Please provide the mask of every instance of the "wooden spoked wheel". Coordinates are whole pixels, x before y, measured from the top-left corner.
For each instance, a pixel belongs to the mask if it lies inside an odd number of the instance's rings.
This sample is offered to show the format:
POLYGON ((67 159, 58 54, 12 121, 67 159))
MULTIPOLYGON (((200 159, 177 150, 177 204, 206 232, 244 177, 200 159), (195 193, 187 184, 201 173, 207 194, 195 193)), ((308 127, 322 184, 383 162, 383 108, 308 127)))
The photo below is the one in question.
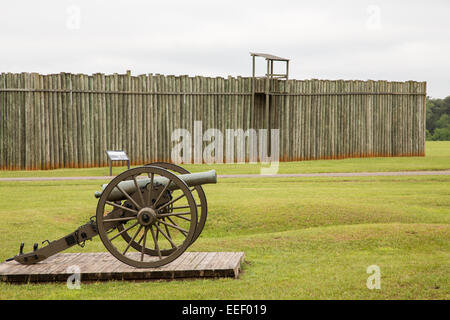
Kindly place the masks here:
POLYGON ((119 260, 129 265, 140 268, 149 268, 161 266, 172 261, 181 255, 193 241, 196 231, 198 219, 196 202, 189 187, 173 173, 160 167, 152 166, 145 166, 128 170, 115 177, 106 187, 103 191, 98 202, 96 218, 98 231, 100 237, 107 250, 119 260), (120 182, 126 183, 133 186, 133 193, 120 182), (128 238, 121 236, 125 233, 132 236, 128 238), (121 222, 117 227, 117 221, 121 222))
MULTIPOLYGON (((195 242, 201 233, 205 225, 207 218, 207 203, 206 196, 202 187, 199 185, 190 189, 193 194, 197 205, 198 218, 196 229, 196 231, 192 240, 191 245, 195 242), (200 208, 200 212, 198 212, 199 206, 200 208)), ((189 174, 189 171, 177 165, 169 163, 163 162, 156 162, 154 163, 148 164, 145 166, 155 166, 163 168, 169 170, 173 173, 178 174, 189 174)), ((131 241, 131 246, 135 249, 140 252, 142 249, 141 245, 136 241, 132 241, 132 236, 127 231, 121 233, 122 237, 127 243, 131 241)), ((145 254, 154 255, 158 255, 157 251, 153 249, 145 248, 144 250, 145 254)), ((167 250, 162 250, 160 252, 163 256, 168 255, 173 252, 174 249, 169 249, 167 250)), ((122 225, 120 225, 117 227, 119 231, 123 231, 126 228, 122 225)), ((174 209, 172 207, 168 209, 174 209)))

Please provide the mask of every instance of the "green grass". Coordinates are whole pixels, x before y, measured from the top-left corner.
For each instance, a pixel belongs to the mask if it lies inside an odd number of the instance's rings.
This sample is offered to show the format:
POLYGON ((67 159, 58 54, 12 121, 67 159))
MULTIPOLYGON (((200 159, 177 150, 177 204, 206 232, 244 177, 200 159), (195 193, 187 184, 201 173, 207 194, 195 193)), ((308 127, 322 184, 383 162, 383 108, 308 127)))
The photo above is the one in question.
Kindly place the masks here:
MULTIPOLYGON (((209 206, 208 222, 201 236, 189 251, 245 251, 247 261, 240 279, 223 279, 175 281, 82 283, 81 290, 69 290, 64 283, 15 285, 0 283, 0 299, 253 299, 448 299, 450 295, 448 272, 450 268, 450 176, 410 176, 398 177, 319 178, 223 179, 216 185, 205 185, 209 206), (381 270, 381 290, 368 290, 366 268, 371 265, 378 265, 381 270)), ((92 195, 103 181, 80 181, 0 182, 0 217, 3 222, 0 228, 0 260, 16 254, 20 241, 25 241, 28 251, 34 242, 58 238, 72 231, 95 213, 96 200, 92 195)), ((106 251, 98 237, 83 248, 73 247, 68 252, 106 251)))
MULTIPOLYGON (((439 170, 450 170, 450 141, 430 141, 426 143, 426 157, 420 157, 371 158, 353 158, 338 160, 323 160, 292 162, 281 162, 278 173, 314 173, 337 172, 371 172, 404 171, 439 170)), ((0 171, 0 178, 13 177, 51 177, 96 176, 104 176, 109 174, 109 168, 104 167, 100 168, 74 169, 64 169, 41 171, 0 171)), ((206 165, 208 164, 196 165, 189 164, 183 166, 187 169, 193 172, 208 170, 212 168, 216 169, 219 174, 259 174, 262 167, 267 167, 266 165, 256 164, 218 164, 206 165)), ((113 167, 113 174, 116 175, 126 169, 126 167, 113 167)))

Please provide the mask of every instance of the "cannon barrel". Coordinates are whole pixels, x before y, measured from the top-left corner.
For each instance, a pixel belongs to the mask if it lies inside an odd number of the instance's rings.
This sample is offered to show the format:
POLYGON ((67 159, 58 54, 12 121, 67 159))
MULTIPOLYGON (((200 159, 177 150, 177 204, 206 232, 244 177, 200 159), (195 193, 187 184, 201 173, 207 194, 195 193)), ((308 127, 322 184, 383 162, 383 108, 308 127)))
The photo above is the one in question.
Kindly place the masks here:
MULTIPOLYGON (((208 184, 213 184, 217 183, 217 175, 215 170, 209 170, 211 171, 203 172, 178 175, 176 176, 185 182, 187 186, 192 187, 199 185, 208 184)), ((133 180, 129 180, 127 181, 123 181, 118 184, 124 191, 131 195, 136 191, 136 187, 133 180)), ((115 201, 122 200, 126 199, 125 195, 116 187, 111 192, 107 200, 111 201, 115 201)), ((169 179, 165 177, 159 176, 154 178, 153 185, 161 185, 165 186, 169 183, 169 179)), ((144 178, 142 179, 137 179, 137 183, 140 188, 144 188, 151 182, 150 178, 144 178)), ((177 185, 171 181, 167 189, 171 191, 178 189, 177 185)), ((102 187, 102 191, 95 192, 95 197, 99 199, 107 185, 106 183, 102 187)))

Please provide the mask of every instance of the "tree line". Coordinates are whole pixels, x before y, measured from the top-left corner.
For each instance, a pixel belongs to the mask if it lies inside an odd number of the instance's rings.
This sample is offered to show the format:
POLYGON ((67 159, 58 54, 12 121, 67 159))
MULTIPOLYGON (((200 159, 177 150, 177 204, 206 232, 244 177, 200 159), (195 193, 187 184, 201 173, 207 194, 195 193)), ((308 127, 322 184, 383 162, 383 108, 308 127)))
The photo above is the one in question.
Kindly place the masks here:
POLYGON ((443 99, 432 99, 427 96, 426 111, 426 139, 434 141, 450 141, 450 96, 443 99))

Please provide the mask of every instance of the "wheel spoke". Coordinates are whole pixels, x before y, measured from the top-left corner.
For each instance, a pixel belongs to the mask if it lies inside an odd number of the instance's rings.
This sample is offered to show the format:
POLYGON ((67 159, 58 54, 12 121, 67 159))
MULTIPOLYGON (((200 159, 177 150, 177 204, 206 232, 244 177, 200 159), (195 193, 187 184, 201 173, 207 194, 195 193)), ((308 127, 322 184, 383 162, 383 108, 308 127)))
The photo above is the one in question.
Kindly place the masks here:
POLYGON ((145 202, 142 194, 141 189, 140 189, 136 179, 136 176, 132 176, 136 189, 137 194, 138 192, 139 198, 141 202, 142 207, 146 206, 145 205, 145 202))
MULTIPOLYGON (((177 225, 171 220, 170 221, 175 224, 171 224, 164 221, 159 220, 161 221, 160 222, 166 226, 168 226, 178 230, 186 237, 188 232, 188 230, 182 228, 177 225)), ((170 219, 169 217, 168 219, 170 219)))
POLYGON ((137 242, 137 244, 140 244, 144 237, 144 233, 139 239, 137 242))
POLYGON ((171 238, 170 239, 156 223, 155 226, 158 230, 171 244, 174 248, 177 248, 176 244, 173 242, 171 238))
POLYGON ((156 208, 159 201, 164 193, 168 188, 171 182, 170 180, 160 193, 157 198, 154 204, 153 205, 154 208, 156 208))
MULTIPOLYGON (((159 231, 160 230, 156 229, 156 241, 159 241, 159 231)), ((157 223, 159 227, 159 222, 157 222, 157 223)))
POLYGON ((135 210, 118 204, 110 201, 106 201, 106 203, 110 205, 118 208, 124 210, 137 214, 139 212, 135 210))
POLYGON ((138 229, 135 234, 134 234, 132 238, 125 249, 122 254, 125 255, 131 245, 134 241, 136 237, 141 230, 143 226, 141 224, 138 229))
MULTIPOLYGON (((169 217, 166 218, 174 225, 178 227, 179 227, 178 224, 177 224, 169 217)), ((181 216, 178 217, 183 218, 190 221, 188 222, 192 221, 191 220, 181 216)), ((186 234, 182 233, 186 236, 184 237, 187 237, 187 232, 188 232, 186 229, 186 234)), ((181 233, 181 230, 180 231, 181 233)))
POLYGON ((182 219, 190 222, 192 220, 183 216, 183 215, 187 215, 192 213, 190 212, 181 212, 179 213, 171 213, 163 214, 159 214, 158 217, 162 217, 162 218, 171 216, 180 218, 182 219))
POLYGON ((178 197, 174 199, 173 199, 162 206, 161 207, 156 210, 159 211, 163 209, 169 205, 179 200, 185 196, 184 192, 183 194, 178 197))
MULTIPOLYGON (((184 206, 172 207, 173 210, 180 209, 191 208, 189 207, 191 206, 188 205, 184 206)), ((201 207, 201 204, 196 204, 197 207, 201 207)))
POLYGON ((131 217, 118 218, 108 219, 104 219, 103 222, 108 222, 123 221, 127 221, 135 219, 137 219, 137 217, 135 216, 131 217))
POLYGON ((112 241, 113 240, 123 233, 126 232, 134 227, 138 224, 140 223, 138 222, 135 223, 129 227, 119 232, 111 238, 108 240, 112 241))
POLYGON ((151 225, 150 229, 152 236, 155 246, 155 250, 156 249, 158 253, 159 259, 162 259, 161 251, 160 251, 157 239, 156 239, 154 231, 151 225))
MULTIPOLYGON (((169 230, 167 225, 164 225, 164 227, 168 236, 171 238, 172 238, 169 230)), ((172 247, 173 249, 173 244, 172 247)), ((164 218, 163 219, 164 221, 164 218)))
MULTIPOLYGON (((141 252, 141 261, 143 261, 144 256, 144 252, 146 244, 146 240, 148 229, 148 227, 145 227, 143 237, 143 242, 141 252)), ((140 241, 139 242, 140 244, 140 241)))
POLYGON ((191 214, 190 210, 189 212, 175 212, 159 214, 158 215, 157 217, 161 217, 174 216, 179 216, 191 214))
POLYGON ((191 219, 185 217, 181 215, 177 215, 173 216, 181 219, 182 219, 186 221, 191 222, 191 219))
POLYGON ((132 198, 118 183, 116 187, 130 202, 132 202, 134 206, 136 206, 140 211, 141 207, 133 198, 132 200, 132 198))
POLYGON ((151 206, 152 204, 152 195, 153 187, 154 173, 148 174, 148 175, 150 179, 150 187, 148 195, 148 204, 146 205, 151 206))

